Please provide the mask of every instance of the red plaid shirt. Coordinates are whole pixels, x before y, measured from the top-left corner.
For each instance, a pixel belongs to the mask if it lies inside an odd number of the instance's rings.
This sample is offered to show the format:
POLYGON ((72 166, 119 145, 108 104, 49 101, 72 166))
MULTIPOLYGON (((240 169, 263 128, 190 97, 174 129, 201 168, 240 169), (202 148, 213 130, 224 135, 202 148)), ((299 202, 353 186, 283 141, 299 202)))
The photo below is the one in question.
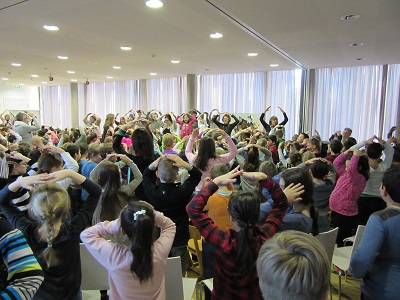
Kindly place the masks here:
MULTIPOLYGON (((195 195, 187 207, 187 211, 193 223, 198 229, 207 242, 213 244, 216 248, 216 259, 214 267, 214 271, 212 299, 250 299, 254 300, 258 299, 262 299, 261 292, 259 287, 256 269, 254 261, 254 272, 251 277, 241 278, 234 276, 234 270, 236 258, 235 255, 237 245, 236 232, 232 229, 225 231, 220 230, 208 216, 202 211, 209 197, 219 189, 215 183, 211 182, 195 195)), ((254 227, 255 241, 250 247, 257 253, 258 253, 263 243, 277 232, 286 211, 288 205, 286 197, 278 185, 272 179, 268 178, 259 184, 268 189, 274 201, 274 206, 263 225, 254 227)))

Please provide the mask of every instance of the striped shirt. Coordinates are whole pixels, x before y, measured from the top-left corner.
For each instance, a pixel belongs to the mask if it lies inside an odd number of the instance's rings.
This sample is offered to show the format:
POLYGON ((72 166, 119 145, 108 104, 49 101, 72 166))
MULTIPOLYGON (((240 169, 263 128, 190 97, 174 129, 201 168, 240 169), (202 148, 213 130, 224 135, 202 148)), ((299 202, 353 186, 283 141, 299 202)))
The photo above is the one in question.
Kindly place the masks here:
POLYGON ((3 260, 8 270, 8 278, 7 276, 8 285, 4 290, 0 291, 0 299, 31 299, 39 288, 44 279, 43 272, 32 251, 24 237, 20 231, 15 229, 1 237, 0 242, 0 249, 3 260))

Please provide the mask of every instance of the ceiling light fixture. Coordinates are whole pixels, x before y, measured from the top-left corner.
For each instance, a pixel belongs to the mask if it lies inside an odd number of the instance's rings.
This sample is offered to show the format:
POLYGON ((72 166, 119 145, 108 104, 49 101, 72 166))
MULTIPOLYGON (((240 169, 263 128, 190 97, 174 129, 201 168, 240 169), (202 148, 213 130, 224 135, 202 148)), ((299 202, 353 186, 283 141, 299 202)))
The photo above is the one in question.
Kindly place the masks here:
POLYGON ((6 81, 10 79, 6 78, 2 77, 4 78, 1 78, 1 79, 6 81))
POLYGON ((171 60, 171 63, 177 64, 180 63, 180 60, 171 60))
POLYGON ((360 18, 360 15, 352 14, 348 14, 350 15, 345 15, 341 17, 341 20, 344 21, 352 21, 357 19, 360 18))
POLYGON ((163 3, 159 0, 148 0, 147 2, 146 0, 146 5, 151 8, 159 8, 163 7, 163 3))
POLYGON ((36 74, 32 74, 31 77, 38 78, 36 77, 40 77, 36 74))
POLYGON ((113 79, 113 77, 111 76, 107 76, 107 79, 113 79))
POLYGON ((151 76, 156 76, 158 74, 156 73, 150 73, 151 76))
POLYGON ((68 56, 58 56, 59 59, 66 60, 68 59, 68 56))
POLYGON ((22 65, 19 63, 11 63, 12 66, 15 66, 18 67, 22 65))
POLYGON ((113 66, 113 69, 121 69, 121 66, 113 66))
POLYGON ((18 85, 22 86, 26 85, 24 83, 19 83, 18 85))
POLYGON ((363 43, 359 42, 360 43, 353 43, 349 45, 352 47, 356 47, 363 46, 363 43))
POLYGON ((66 72, 70 74, 75 74, 75 71, 69 70, 66 72))
POLYGON ((270 64, 270 67, 278 67, 280 65, 278 64, 270 64))
POLYGON ((97 64, 97 61, 89 61, 88 64, 93 64, 93 65, 97 64))
POLYGON ((71 79, 71 82, 77 82, 77 79, 71 79))
POLYGON ((54 25, 44 25, 43 28, 49 31, 58 31, 59 29, 60 28, 54 25))
POLYGON ((125 51, 129 51, 132 50, 132 47, 128 46, 121 46, 120 49, 125 51))
POLYGON ((215 33, 210 34, 210 37, 214 39, 222 38, 223 36, 223 34, 217 32, 215 33))
POLYGON ((40 82, 43 84, 47 84, 48 83, 44 81, 40 82))
POLYGON ((252 52, 247 54, 247 55, 251 57, 257 56, 259 54, 257 53, 252 52))

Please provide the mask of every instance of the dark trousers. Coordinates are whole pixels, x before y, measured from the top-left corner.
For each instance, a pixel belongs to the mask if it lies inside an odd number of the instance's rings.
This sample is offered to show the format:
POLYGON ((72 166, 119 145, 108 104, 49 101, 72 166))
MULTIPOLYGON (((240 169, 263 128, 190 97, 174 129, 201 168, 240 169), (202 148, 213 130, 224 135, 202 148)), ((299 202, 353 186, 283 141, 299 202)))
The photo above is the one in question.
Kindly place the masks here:
POLYGON ((366 225, 367 222, 371 214, 378 211, 385 209, 387 205, 385 201, 379 197, 360 197, 357 202, 358 208, 359 214, 358 212, 357 224, 360 225, 366 225))
POLYGON ((331 216, 331 227, 338 227, 338 233, 336 242, 337 242, 338 247, 342 247, 344 244, 343 239, 352 236, 352 231, 355 225, 357 216, 346 216, 338 213, 334 211, 332 211, 331 216))

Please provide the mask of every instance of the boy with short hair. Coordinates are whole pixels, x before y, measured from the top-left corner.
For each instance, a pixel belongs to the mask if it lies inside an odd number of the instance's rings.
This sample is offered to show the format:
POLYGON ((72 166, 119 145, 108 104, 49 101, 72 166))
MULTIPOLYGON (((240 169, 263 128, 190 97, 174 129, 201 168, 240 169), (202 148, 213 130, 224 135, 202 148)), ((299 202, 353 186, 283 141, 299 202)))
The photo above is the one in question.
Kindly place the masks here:
POLYGON ((169 257, 181 256, 182 275, 185 274, 187 262, 187 245, 189 238, 189 219, 186 210, 186 206, 190 200, 193 192, 195 188, 201 180, 202 173, 195 167, 184 161, 177 155, 169 154, 160 157, 150 164, 143 173, 143 187, 150 204, 154 206, 154 209, 163 213, 176 223, 176 233, 169 257), (183 184, 175 183, 179 175, 178 168, 184 168, 188 170, 190 176, 183 184), (155 183, 159 177, 160 183, 155 183))
POLYGON ((319 241, 312 236, 302 232, 289 230, 278 233, 264 243, 259 253, 257 261, 257 268, 260 288, 264 298, 270 300, 290 299, 305 300, 326 300, 330 282, 330 263, 325 250, 319 241))
POLYGON ((273 161, 275 164, 278 163, 279 159, 278 156, 278 152, 276 144, 277 139, 275 135, 268 135, 267 139, 268 141, 268 150, 270 150, 272 154, 272 157, 273 161))
POLYGON ((315 158, 308 161, 304 164, 299 165, 302 167, 309 165, 309 172, 312 178, 313 184, 313 190, 314 204, 318 211, 318 220, 319 232, 325 232, 329 230, 329 199, 332 192, 334 188, 334 184, 336 175, 336 169, 330 162, 325 159, 319 158, 315 158))
MULTIPOLYGON (((214 194, 210 196, 206 205, 203 211, 207 211, 207 215, 213 220, 215 225, 219 227, 222 230, 227 231, 233 227, 227 208, 230 197, 234 189, 232 184, 226 185, 219 185, 217 190, 214 194)), ((203 240, 203 278, 205 279, 213 277, 214 273, 215 251, 215 247, 211 244, 203 240)), ((210 173, 210 179, 212 180, 215 178, 228 173, 229 169, 226 164, 216 164, 211 168, 210 173)), ((207 183, 205 179, 205 184, 207 183)))

